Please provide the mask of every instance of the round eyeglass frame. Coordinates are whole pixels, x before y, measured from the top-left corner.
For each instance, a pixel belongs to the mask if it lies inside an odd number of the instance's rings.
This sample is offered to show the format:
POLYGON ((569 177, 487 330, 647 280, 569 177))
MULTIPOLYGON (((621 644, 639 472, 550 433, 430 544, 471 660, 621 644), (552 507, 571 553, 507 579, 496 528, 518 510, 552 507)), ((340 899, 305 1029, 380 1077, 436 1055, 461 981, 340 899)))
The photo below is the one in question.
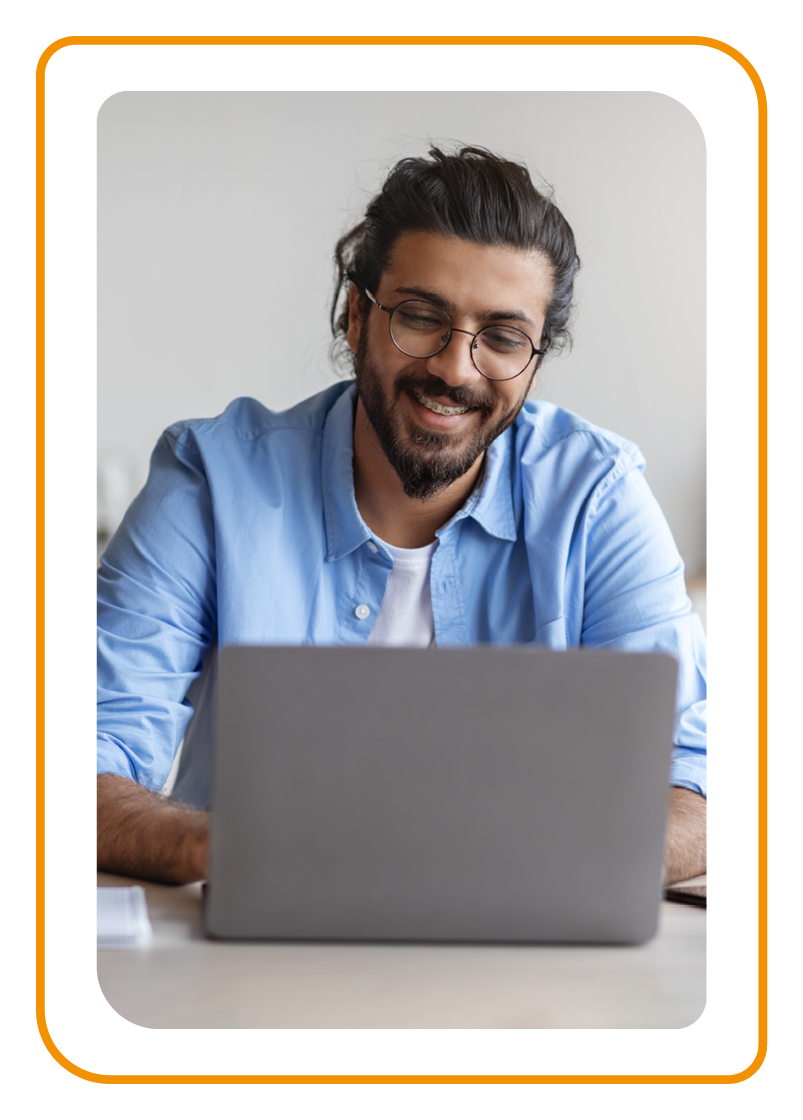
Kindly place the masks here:
POLYGON ((389 335, 395 347, 406 356, 425 359, 441 353, 448 345, 454 333, 461 333, 469 335, 471 340, 469 351, 472 363, 479 374, 490 381, 503 382, 513 380, 521 375, 527 369, 535 355, 544 356, 548 351, 549 343, 542 349, 536 348, 528 334, 517 327, 509 327, 508 329, 515 330, 531 344, 531 353, 525 364, 519 372, 506 378, 494 378, 483 372, 474 359, 474 345, 478 336, 494 328, 490 324, 476 333, 453 327, 450 317, 443 309, 425 300, 405 300, 391 308, 381 303, 366 287, 362 289, 371 302, 389 315, 389 335), (442 345, 430 354, 424 355, 413 355, 402 349, 394 337, 392 330, 393 315, 399 309, 411 303, 423 303, 433 307, 444 317, 449 326, 448 334, 442 345))

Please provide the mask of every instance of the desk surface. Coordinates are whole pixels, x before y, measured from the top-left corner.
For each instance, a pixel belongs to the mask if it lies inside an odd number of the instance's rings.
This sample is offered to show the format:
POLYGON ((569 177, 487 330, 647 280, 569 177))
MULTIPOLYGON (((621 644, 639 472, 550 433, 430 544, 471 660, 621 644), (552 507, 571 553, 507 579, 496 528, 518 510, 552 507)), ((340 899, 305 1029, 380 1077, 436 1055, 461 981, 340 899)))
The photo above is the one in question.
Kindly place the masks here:
MULTIPOLYGON (((173 887, 144 883, 155 938, 147 949, 99 951, 97 976, 106 999, 124 1018, 146 1027, 325 1028, 461 1028, 684 1027, 700 1016, 705 1004, 705 910, 677 903, 663 902, 658 937, 637 947, 270 943, 209 942, 202 932, 200 885, 173 887)), ((126 885, 136 881, 99 873, 98 886, 126 885)))

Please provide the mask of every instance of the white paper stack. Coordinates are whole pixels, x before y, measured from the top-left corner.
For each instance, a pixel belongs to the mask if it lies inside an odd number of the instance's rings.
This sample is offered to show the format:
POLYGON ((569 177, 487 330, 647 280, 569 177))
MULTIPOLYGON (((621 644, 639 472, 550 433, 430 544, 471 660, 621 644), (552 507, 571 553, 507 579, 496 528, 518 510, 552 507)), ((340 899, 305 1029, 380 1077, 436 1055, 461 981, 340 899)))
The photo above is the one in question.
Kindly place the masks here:
POLYGON ((113 949, 142 948, 150 943, 152 936, 152 928, 149 918, 145 893, 142 887, 138 886, 129 887, 97 887, 97 948, 113 949))

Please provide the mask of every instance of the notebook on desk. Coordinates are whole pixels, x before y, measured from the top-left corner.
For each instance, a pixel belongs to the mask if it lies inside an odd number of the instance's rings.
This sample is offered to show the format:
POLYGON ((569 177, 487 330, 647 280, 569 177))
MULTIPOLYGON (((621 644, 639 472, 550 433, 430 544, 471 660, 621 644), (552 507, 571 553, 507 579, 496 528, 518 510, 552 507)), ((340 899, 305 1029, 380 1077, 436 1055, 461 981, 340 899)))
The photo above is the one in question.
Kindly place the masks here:
POLYGON ((222 650, 206 931, 217 938, 533 942, 641 942, 655 934, 661 894, 662 849, 677 673, 676 661, 667 655, 535 648, 412 649, 231 647, 222 650))
POLYGON ((707 907, 707 877, 705 873, 693 878, 665 885, 664 896, 668 901, 678 902, 703 907, 707 907))

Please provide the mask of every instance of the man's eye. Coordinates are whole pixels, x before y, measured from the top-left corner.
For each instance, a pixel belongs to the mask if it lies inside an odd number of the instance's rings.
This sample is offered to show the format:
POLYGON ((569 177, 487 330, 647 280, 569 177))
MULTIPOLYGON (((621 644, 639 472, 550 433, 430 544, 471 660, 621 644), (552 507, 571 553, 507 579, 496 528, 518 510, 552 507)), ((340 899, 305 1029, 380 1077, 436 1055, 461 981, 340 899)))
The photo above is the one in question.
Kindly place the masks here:
POLYGON ((399 318, 404 325, 413 329, 438 329, 442 324, 442 319, 423 313, 400 311, 399 318))
POLYGON ((395 311, 394 318, 395 324, 407 330, 413 330, 420 333, 441 333, 449 327, 447 321, 437 307, 415 300, 411 300, 405 304, 400 304, 395 311))
POLYGON ((482 342, 496 352, 513 353, 524 350, 527 345, 527 340, 524 334, 516 330, 497 328, 487 328, 481 332, 480 338, 482 342))

